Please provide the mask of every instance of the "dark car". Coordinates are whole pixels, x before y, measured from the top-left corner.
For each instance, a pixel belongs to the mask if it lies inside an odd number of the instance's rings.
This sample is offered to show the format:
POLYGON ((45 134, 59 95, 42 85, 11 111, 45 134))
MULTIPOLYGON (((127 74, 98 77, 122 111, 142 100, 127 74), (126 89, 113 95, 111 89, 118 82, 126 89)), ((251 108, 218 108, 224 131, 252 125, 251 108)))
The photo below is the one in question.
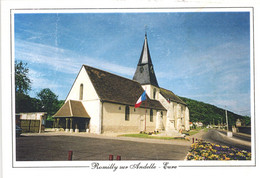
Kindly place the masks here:
POLYGON ((17 124, 16 127, 16 137, 19 137, 21 135, 22 131, 22 130, 17 124))

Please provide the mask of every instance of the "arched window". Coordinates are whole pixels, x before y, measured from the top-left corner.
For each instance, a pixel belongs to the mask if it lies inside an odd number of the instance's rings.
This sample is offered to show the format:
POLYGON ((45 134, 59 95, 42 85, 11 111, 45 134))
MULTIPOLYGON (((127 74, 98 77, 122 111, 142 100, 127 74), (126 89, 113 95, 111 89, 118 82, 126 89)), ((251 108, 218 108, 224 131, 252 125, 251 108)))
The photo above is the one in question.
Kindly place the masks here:
POLYGON ((79 96, 79 100, 83 100, 83 84, 80 84, 80 89, 79 96))
POLYGON ((154 88, 153 91, 153 99, 156 99, 156 88, 154 88))
POLYGON ((125 108, 125 120, 128 121, 129 121, 129 108, 128 104, 125 108))
POLYGON ((150 109, 150 122, 153 122, 153 109, 150 109))

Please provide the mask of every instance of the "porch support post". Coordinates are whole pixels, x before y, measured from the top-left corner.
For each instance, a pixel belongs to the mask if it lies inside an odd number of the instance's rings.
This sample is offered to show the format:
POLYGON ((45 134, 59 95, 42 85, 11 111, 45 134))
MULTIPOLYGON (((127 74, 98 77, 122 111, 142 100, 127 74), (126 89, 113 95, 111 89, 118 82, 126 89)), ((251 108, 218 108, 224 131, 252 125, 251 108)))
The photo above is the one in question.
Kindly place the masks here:
POLYGON ((86 121, 85 127, 87 134, 89 131, 89 122, 87 118, 86 121))
POLYGON ((75 133, 78 133, 79 132, 78 125, 78 120, 76 120, 75 127, 75 133))
POLYGON ((53 125, 53 129, 55 129, 56 125, 56 118, 54 118, 53 125))
POLYGON ((73 133, 73 126, 72 128, 73 124, 73 118, 70 118, 70 133, 73 133))
POLYGON ((69 120, 69 118, 66 118, 66 127, 65 132, 69 132, 68 124, 69 120))
POLYGON ((56 131, 60 131, 60 127, 59 123, 60 119, 58 117, 56 120, 56 131))
POLYGON ((61 119, 57 118, 57 127, 60 128, 59 122, 60 120, 61 119))

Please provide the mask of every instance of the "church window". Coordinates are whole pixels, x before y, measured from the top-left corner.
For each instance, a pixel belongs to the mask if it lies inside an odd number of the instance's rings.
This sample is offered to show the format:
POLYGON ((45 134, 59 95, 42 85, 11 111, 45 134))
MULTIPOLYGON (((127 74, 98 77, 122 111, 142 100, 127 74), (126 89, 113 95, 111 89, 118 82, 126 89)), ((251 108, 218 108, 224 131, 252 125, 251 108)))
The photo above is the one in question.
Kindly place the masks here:
POLYGON ((129 108, 128 104, 125 108, 125 120, 128 121, 129 121, 129 108))
POLYGON ((140 73, 142 73, 144 69, 143 70, 143 66, 141 66, 140 69, 140 73))
POLYGON ((150 122, 153 122, 153 109, 150 109, 150 122))
POLYGON ((152 74, 153 73, 154 73, 152 65, 150 68, 152 74))
POLYGON ((153 91, 153 99, 156 99, 156 88, 154 88, 153 91))
POLYGON ((121 106, 119 106, 119 110, 121 110, 121 106))
POLYGON ((83 100, 83 84, 80 84, 80 91, 79 96, 79 100, 83 100))

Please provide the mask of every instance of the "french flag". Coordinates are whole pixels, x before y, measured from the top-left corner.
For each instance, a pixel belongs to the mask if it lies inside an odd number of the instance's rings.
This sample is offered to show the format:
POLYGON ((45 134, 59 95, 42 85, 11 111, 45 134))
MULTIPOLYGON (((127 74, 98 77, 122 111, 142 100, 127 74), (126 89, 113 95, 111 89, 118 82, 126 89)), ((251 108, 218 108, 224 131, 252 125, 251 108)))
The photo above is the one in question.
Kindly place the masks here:
POLYGON ((146 100, 146 92, 144 91, 137 101, 135 105, 135 109, 136 108, 140 107, 141 103, 146 100))

